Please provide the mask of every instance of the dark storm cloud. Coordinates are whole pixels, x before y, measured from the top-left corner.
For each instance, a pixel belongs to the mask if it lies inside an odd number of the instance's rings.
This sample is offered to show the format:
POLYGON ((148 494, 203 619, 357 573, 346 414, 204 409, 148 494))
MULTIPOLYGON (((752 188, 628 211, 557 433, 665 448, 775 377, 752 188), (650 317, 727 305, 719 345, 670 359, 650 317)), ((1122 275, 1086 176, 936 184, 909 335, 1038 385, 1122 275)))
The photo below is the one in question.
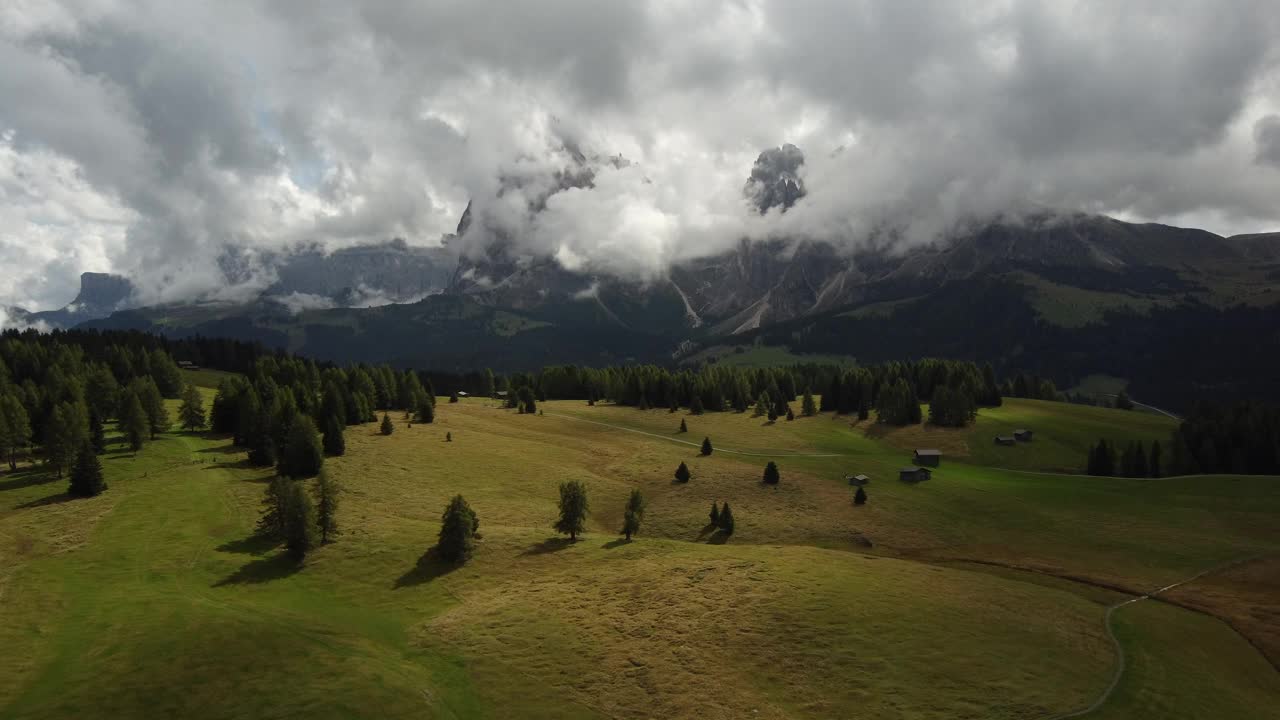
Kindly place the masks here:
POLYGON ((1277 77, 1280 7, 1272 2, 786 2, 782 0, 492 3, 445 0, 426 2, 87 0, 17 1, 0 8, 0 97, 21 101, 0 103, 0 189, 0 252, 0 303, 60 304, 78 269, 129 271, 153 300, 251 292, 272 278, 256 251, 312 241, 334 246, 399 237, 430 244, 452 230, 467 200, 477 201, 477 230, 455 243, 465 252, 487 241, 486 227, 509 233, 526 252, 553 255, 569 266, 657 274, 673 259, 713 252, 744 236, 815 237, 856 245, 874 229, 894 226, 907 243, 936 239, 960 224, 996 213, 1048 207, 1195 224, 1221 231, 1265 230, 1280 225, 1280 81, 1277 77), (803 196, 786 213, 753 211, 742 197, 744 184, 760 151, 790 142, 804 151, 803 196), (555 173, 584 162, 595 173, 592 185, 561 190, 555 173), (235 246, 240 286, 229 289, 216 260, 235 246))

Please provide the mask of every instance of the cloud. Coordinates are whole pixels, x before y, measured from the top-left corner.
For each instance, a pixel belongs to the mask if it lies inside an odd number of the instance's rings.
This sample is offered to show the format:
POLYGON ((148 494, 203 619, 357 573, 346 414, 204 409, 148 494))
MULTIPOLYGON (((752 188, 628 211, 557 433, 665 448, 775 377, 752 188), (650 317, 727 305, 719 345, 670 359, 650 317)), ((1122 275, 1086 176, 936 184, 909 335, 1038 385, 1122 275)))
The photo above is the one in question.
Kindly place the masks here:
POLYGON ((853 245, 888 229, 905 242, 930 240, 983 215, 1043 206, 1207 226, 1223 232, 1272 230, 1279 225, 1280 6, 1264 0, 1200 3, 1002 0, 983 5, 937 2, 737 0, 733 2, 551 0, 535 4, 227 0, 24 0, 0 6, 0 97, 23 99, 0 107, 0 301, 46 308, 70 301, 82 269, 130 273, 146 301, 251 295, 271 280, 271 259, 296 246, 338 247, 399 237, 428 246, 453 230, 469 199, 481 221, 456 246, 474 254, 499 237, 524 254, 549 255, 579 267, 649 276, 676 260, 719 251, 744 236, 814 237, 853 245), (788 143, 805 152, 799 172, 806 194, 785 212, 756 213, 743 198, 743 185, 761 151, 788 143), (586 163, 592 182, 564 185, 562 172, 586 163))

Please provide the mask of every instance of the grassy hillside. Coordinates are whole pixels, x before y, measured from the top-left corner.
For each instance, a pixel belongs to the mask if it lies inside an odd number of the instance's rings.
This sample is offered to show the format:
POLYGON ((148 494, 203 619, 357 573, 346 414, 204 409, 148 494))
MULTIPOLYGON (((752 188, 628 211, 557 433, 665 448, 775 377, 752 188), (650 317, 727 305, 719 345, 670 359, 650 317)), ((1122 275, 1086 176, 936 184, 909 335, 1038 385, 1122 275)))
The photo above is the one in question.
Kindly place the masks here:
MULTIPOLYGON (((439 404, 436 424, 409 426, 399 417, 392 437, 378 435, 375 423, 348 429, 347 454, 326 464, 344 487, 341 537, 297 567, 252 533, 267 472, 248 467, 226 438, 173 432, 134 456, 114 450, 104 460, 111 489, 94 500, 66 500, 64 483, 30 468, 0 477, 0 717, 381 717, 1036 718, 1088 704, 1108 683, 1115 659, 1101 617, 1121 594, 1048 574, 1147 590, 1237 557, 1280 551, 1280 495, 1274 478, 1222 477, 1135 481, 1038 474, 987 467, 977 439, 963 460, 946 459, 932 481, 911 486, 895 480, 905 440, 825 415, 770 425, 744 414, 689 416, 575 402, 543 403, 543 416, 517 415, 480 398, 439 404), (446 499, 460 491, 480 515, 483 538, 471 563, 454 570, 426 560, 446 499), (592 505, 588 533, 575 545, 552 534, 557 485, 568 478, 585 481, 592 505), (617 537, 626 495, 638 486, 650 500, 645 526, 631 544, 617 537), (732 502, 738 529, 728 540, 706 527, 711 501, 732 502), (845 472, 872 474, 869 505, 853 507, 845 472), (760 484, 762 465, 773 458, 783 471, 777 488, 760 484), (671 474, 682 459, 694 472, 689 484, 673 483, 671 474), (718 450, 704 459, 694 446, 706 434, 718 450)), ((1280 678, 1253 647, 1219 620, 1150 600, 1117 612, 1117 631, 1134 667, 1104 711, 1106 717, 1263 717, 1280 702, 1280 678)), ((1094 435, 1153 438, 1166 428, 1149 415, 1013 401, 964 432, 979 439, 1002 423, 1032 425, 1039 435, 1011 467, 1050 471, 1094 435)), ((1227 593, 1211 579, 1179 588, 1178 601, 1233 608, 1253 575, 1240 573, 1227 593)))

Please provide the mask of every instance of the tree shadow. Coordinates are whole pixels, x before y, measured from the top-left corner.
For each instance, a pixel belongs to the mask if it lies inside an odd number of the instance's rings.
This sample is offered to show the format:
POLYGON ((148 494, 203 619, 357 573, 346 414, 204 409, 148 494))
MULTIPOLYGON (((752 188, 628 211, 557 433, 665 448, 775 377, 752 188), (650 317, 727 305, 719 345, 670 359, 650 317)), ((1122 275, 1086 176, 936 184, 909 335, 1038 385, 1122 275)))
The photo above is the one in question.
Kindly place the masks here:
POLYGON ((458 568, 460 564, 447 562, 437 557, 433 547, 422 554, 413 568, 409 570, 397 579, 393 585, 393 589, 416 586, 431 581, 448 574, 458 568))
POLYGON ((707 537, 711 533, 718 531, 718 526, 710 522, 703 526, 700 530, 697 537, 698 540, 702 540, 707 537))
POLYGON ((217 547, 217 551, 221 552, 259 556, 263 555, 279 545, 279 541, 265 535, 255 533, 241 539, 229 541, 217 547))
POLYGON ((574 544, 573 541, 567 538, 556 536, 530 546, 520 553, 520 556, 538 555, 550 553, 559 551, 574 544))
POLYGON ((15 509, 26 509, 64 503, 79 499, 80 498, 64 492, 31 501, 15 506, 15 509))
POLYGON ((48 483, 57 479, 52 473, 35 466, 9 472, 6 479, 0 482, 0 492, 34 486, 48 483))
POLYGON ((257 584, 285 578, 294 574, 303 568, 304 564, 293 559, 284 551, 271 556, 253 560, 247 563, 235 572, 213 585, 213 587, 221 587, 229 585, 248 584, 257 584))
POLYGON ((601 548, 608 550, 614 549, 620 546, 630 544, 632 541, 624 537, 615 539, 604 544, 601 548))
POLYGON ((234 445, 228 444, 205 448, 197 451, 200 454, 237 454, 245 452, 245 450, 234 445))
POLYGON ((718 545, 725 544, 732 534, 717 528, 710 536, 707 540, 707 544, 718 545))

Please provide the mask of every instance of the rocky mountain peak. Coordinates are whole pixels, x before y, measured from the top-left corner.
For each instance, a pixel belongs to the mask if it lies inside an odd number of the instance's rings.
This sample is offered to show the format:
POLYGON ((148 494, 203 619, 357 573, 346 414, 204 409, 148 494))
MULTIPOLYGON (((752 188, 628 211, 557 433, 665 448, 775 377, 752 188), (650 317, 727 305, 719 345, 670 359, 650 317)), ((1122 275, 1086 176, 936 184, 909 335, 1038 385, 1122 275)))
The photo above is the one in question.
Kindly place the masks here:
POLYGON ((799 172, 804 163, 803 151, 791 143, 779 147, 767 149, 760 154, 754 164, 744 188, 744 195, 762 215, 775 207, 784 212, 806 193, 799 172))

